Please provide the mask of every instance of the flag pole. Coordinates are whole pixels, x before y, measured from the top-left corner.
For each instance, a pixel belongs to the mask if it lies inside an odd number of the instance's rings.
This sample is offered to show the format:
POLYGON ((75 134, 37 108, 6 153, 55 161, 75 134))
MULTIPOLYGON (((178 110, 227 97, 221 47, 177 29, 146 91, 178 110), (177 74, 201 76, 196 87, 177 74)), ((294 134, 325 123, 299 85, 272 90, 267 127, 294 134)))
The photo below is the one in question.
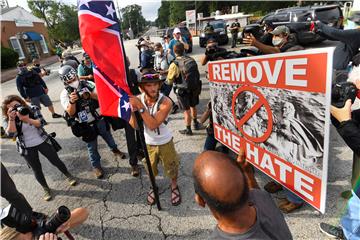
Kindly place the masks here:
MULTIPOLYGON (((144 132, 144 128, 141 116, 137 110, 136 112, 134 112, 136 119, 137 124, 139 129, 139 133, 141 145, 144 153, 147 167, 150 180, 151 184, 154 194, 156 204, 159 211, 161 210, 161 207, 159 197, 158 189, 152 169, 149 156, 146 145, 145 141, 144 132)), ((119 22, 121 44, 124 58, 126 74, 126 79, 129 86, 129 68, 128 63, 126 60, 126 56, 121 29, 120 24, 119 22)))

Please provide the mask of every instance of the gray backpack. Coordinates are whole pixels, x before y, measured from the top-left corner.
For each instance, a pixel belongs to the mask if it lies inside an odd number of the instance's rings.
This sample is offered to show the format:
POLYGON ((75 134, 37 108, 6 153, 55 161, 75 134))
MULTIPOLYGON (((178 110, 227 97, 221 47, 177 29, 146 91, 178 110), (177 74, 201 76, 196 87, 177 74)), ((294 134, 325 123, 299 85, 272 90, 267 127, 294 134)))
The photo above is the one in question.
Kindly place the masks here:
POLYGON ((174 82, 176 88, 185 90, 193 92, 200 94, 201 90, 202 83, 200 79, 200 75, 196 61, 192 58, 188 56, 182 56, 181 59, 175 59, 174 62, 179 68, 180 72, 180 75, 174 82))

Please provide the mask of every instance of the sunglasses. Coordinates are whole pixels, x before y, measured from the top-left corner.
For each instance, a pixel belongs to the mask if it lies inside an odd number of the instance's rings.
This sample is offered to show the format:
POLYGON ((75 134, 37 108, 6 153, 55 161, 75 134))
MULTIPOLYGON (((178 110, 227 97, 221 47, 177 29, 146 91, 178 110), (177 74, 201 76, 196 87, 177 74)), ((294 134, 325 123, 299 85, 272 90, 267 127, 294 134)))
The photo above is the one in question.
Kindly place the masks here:
POLYGON ((159 78, 159 74, 146 74, 142 76, 142 79, 158 79, 159 78))

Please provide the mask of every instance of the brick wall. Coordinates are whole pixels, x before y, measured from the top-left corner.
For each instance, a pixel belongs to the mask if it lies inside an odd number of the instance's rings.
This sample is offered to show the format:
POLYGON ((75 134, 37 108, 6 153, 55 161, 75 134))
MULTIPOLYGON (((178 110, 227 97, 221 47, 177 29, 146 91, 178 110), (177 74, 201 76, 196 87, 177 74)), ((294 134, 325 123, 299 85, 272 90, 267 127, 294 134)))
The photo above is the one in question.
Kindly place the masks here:
MULTIPOLYGON (((16 36, 17 33, 22 32, 36 32, 43 35, 44 37, 48 47, 49 53, 45 54, 43 52, 40 43, 37 41, 34 42, 38 50, 41 59, 42 58, 47 57, 51 55, 50 48, 50 41, 47 30, 44 24, 44 23, 37 22, 33 22, 34 27, 19 27, 15 25, 15 21, 1 21, 1 45, 8 48, 12 48, 10 41, 10 37, 15 36, 16 36)), ((23 39, 19 39, 21 46, 25 56, 26 60, 30 61, 30 54, 27 49, 25 45, 25 41, 23 39)))

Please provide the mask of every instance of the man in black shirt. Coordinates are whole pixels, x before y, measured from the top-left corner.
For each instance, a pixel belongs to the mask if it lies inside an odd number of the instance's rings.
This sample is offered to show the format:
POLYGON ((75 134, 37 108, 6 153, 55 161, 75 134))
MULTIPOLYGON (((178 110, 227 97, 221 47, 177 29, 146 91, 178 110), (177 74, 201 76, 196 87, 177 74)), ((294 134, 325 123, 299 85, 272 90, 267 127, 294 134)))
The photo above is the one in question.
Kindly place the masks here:
POLYGON ((229 29, 231 31, 232 37, 232 46, 231 46, 232 48, 236 47, 236 45, 239 29, 240 31, 240 22, 239 24, 238 19, 235 19, 235 22, 232 23, 229 29))
POLYGON ((243 39, 243 42, 248 45, 253 46, 254 46, 260 50, 263 54, 268 54, 284 52, 299 50, 305 49, 302 46, 298 45, 293 41, 290 41, 289 36, 290 36, 290 32, 289 28, 283 25, 275 28, 272 32, 273 37, 272 38, 272 46, 264 44, 256 39, 253 35, 243 39))
POLYGON ((276 206, 269 194, 256 188, 258 188, 253 172, 247 170, 248 166, 245 160, 245 154, 241 154, 242 168, 225 154, 213 151, 205 151, 197 157, 194 164, 193 171, 195 194, 195 201, 202 207, 208 206, 212 214, 217 221, 217 225, 209 239, 232 239, 236 240, 249 239, 254 239, 291 240, 292 236, 283 216, 276 206))

